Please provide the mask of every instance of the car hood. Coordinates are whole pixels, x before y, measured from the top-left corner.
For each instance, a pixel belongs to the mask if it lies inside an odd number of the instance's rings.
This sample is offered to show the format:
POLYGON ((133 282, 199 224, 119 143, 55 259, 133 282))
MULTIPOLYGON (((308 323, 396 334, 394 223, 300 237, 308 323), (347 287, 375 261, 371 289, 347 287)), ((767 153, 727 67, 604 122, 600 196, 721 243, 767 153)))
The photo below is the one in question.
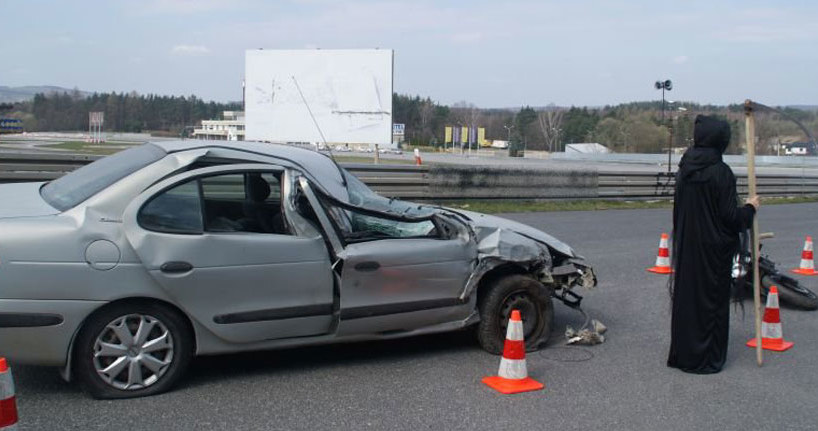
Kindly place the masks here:
POLYGON ((506 231, 511 231, 527 238, 546 245, 555 251, 569 257, 578 257, 574 251, 570 246, 548 234, 540 230, 524 224, 503 218, 471 211, 457 210, 446 210, 465 216, 469 219, 476 234, 479 242, 497 232, 506 231))
POLYGON ((0 208, 0 218, 33 217, 59 214, 59 211, 46 203, 42 198, 40 194, 40 188, 45 183, 41 182, 35 183, 18 183, 4 184, 0 185, 0 201, 4 203, 0 208))

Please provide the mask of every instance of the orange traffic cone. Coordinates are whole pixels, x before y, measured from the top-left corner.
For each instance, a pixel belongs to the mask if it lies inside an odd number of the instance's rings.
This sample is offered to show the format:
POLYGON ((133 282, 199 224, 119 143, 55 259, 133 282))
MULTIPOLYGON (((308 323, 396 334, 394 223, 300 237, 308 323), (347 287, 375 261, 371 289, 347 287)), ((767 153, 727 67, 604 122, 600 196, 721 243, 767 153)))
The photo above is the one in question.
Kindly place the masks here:
POLYGON ((508 394, 539 390, 543 389, 544 385, 527 376, 525 356, 525 350, 523 326, 519 311, 512 310, 508 326, 503 355, 499 368, 498 376, 484 377, 482 382, 501 393, 508 394))
POLYGON ((657 256, 655 266, 647 269, 648 271, 660 274, 671 274, 672 272, 669 255, 668 242, 668 236, 665 232, 661 234, 659 247, 657 256))
POLYGON ((414 156, 416 165, 418 166, 422 165, 422 161, 420 155, 419 149, 415 147, 414 152, 414 156))
POLYGON ((794 273, 811 276, 818 275, 818 272, 816 272, 814 267, 813 252, 813 244, 811 236, 807 236, 805 240, 804 248, 803 248, 801 260, 799 268, 790 270, 794 273))
MULTIPOLYGON (((772 286, 769 291, 762 324, 762 348, 767 350, 778 351, 785 351, 792 347, 795 343, 784 340, 779 310, 778 291, 776 286, 772 286)), ((756 348, 756 338, 754 337, 746 343, 748 347, 756 348)))
POLYGON ((18 417, 15 394, 15 388, 11 372, 4 357, 0 357, 0 430, 15 429, 18 421, 18 417))

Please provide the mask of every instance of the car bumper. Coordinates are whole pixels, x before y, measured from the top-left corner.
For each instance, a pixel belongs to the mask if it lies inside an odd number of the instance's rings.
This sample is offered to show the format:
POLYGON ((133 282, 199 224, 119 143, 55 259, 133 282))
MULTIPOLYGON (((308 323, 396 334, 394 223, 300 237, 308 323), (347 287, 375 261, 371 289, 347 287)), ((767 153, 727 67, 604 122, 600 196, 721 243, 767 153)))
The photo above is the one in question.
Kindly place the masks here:
POLYGON ((15 363, 54 366, 65 365, 71 342, 76 332, 85 318, 94 310, 106 302, 101 301, 0 299, 0 355, 15 363))

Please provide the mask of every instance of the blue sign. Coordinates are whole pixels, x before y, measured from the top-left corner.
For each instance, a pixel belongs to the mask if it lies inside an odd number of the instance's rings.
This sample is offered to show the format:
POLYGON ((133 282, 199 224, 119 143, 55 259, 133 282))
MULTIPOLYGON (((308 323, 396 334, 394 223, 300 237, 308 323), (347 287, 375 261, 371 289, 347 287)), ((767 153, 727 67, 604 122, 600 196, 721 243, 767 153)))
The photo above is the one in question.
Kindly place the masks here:
POLYGON ((6 118, 0 118, 0 131, 22 131, 23 129, 21 125, 22 121, 18 119, 6 118))

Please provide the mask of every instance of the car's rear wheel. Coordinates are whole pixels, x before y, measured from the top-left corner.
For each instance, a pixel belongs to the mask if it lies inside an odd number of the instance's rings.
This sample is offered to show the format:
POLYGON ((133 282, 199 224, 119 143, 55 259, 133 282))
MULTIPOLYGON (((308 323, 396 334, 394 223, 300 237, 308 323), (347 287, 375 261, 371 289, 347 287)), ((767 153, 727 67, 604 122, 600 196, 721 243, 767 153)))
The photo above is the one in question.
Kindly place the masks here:
POLYGON ((167 390, 181 377, 191 358, 193 350, 193 336, 185 318, 169 307, 160 304, 139 302, 114 304, 91 315, 78 336, 74 350, 74 367, 77 377, 95 398, 126 398, 153 395, 167 390))
POLYGON ((532 278, 521 275, 510 275, 494 281, 480 301, 478 306, 481 320, 477 329, 478 339, 482 348, 491 353, 496 354, 502 353, 510 315, 512 310, 516 309, 520 311, 523 324, 524 337, 527 351, 534 351, 549 338, 553 323, 554 314, 552 301, 550 296, 540 283, 532 278))

